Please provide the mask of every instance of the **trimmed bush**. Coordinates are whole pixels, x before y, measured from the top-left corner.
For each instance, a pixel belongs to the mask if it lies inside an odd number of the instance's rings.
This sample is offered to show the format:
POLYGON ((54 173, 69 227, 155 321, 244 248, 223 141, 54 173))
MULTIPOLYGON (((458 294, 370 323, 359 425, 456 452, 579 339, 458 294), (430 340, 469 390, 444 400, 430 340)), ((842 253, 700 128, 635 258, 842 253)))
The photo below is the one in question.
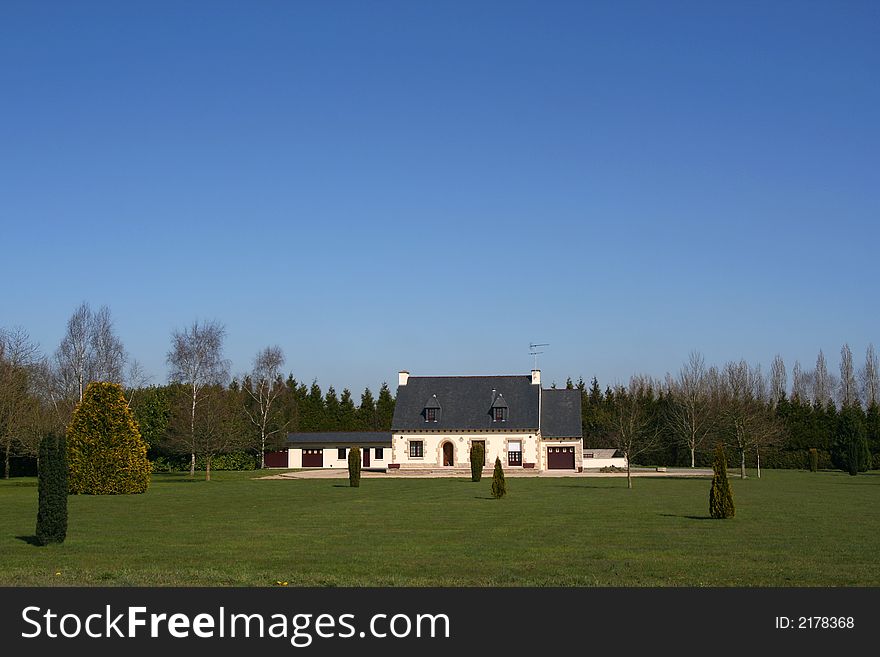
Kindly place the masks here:
POLYGON ((497 499, 506 495, 506 483, 500 459, 500 457, 496 457, 493 475, 492 488, 492 496, 497 499))
POLYGON ((809 460, 810 466, 809 468, 811 472, 818 472, 818 450, 815 448, 811 448, 809 451, 809 460))
POLYGON ((349 482, 351 487, 359 487, 361 476, 361 455, 359 447, 354 447, 349 450, 348 459, 349 482))
POLYGON ((733 518, 735 514, 735 509, 732 494, 727 475, 727 464, 723 446, 719 443, 716 448, 713 464, 713 476, 709 499, 709 509, 711 517, 717 519, 733 518))
POLYGON ((69 493, 74 494, 132 494, 146 492, 150 481, 150 464, 147 458, 147 448, 125 400, 121 386, 113 383, 93 382, 87 386, 82 402, 75 409, 67 434, 67 451, 69 470, 69 493))
MULTIPOLYGON (((252 452, 242 451, 217 454, 211 459, 211 471, 251 471, 257 469, 260 460, 252 452)), ((151 460, 151 469, 153 473, 189 472, 191 460, 190 455, 179 455, 163 456, 159 455, 151 460)), ((197 456, 195 466, 196 471, 204 471, 206 467, 206 460, 204 456, 197 456)))
POLYGON ((52 543, 63 543, 66 537, 68 519, 67 508, 68 486, 68 471, 65 439, 51 434, 45 436, 41 441, 39 451, 38 482, 38 511, 35 534, 38 544, 45 545, 52 543))
POLYGON ((478 482, 481 480, 482 472, 485 462, 485 445, 481 442, 475 442, 471 444, 470 455, 470 461, 472 482, 478 482))

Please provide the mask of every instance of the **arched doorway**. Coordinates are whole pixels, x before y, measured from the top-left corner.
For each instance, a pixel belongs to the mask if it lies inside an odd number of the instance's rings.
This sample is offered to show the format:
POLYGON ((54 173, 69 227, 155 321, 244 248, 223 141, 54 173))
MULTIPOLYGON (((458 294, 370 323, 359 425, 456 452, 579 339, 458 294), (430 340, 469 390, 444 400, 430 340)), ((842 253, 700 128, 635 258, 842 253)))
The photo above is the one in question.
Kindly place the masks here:
POLYGON ((454 462, 454 445, 450 442, 445 442, 443 445, 443 466, 453 466, 454 462))

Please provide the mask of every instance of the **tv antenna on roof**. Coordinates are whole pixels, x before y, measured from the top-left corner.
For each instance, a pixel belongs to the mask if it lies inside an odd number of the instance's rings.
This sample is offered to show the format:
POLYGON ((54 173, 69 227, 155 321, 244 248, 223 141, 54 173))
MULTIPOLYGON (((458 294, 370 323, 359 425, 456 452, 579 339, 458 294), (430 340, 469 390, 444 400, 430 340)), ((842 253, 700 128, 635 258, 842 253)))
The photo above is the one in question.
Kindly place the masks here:
POLYGON ((543 347, 549 346, 549 343, 530 343, 529 347, 530 351, 530 355, 534 356, 534 369, 537 370, 538 368, 538 355, 543 354, 543 351, 538 351, 538 348, 543 347))

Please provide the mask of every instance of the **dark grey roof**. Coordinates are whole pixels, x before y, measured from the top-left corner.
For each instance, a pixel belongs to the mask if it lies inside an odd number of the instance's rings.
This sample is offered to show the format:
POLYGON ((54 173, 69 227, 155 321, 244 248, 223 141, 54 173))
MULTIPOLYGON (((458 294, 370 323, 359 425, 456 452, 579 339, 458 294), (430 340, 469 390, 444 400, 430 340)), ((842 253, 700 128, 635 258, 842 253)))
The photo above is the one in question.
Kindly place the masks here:
POLYGON ((509 408, 502 394, 499 393, 496 397, 492 404, 492 408, 509 408))
POLYGON ((424 407, 427 408, 442 408, 438 400, 434 394, 425 402, 424 407))
POLYGON ((542 406, 541 413, 542 417, 541 432, 543 437, 572 437, 582 438, 581 395, 580 390, 554 389, 545 390, 542 399, 542 406))
POLYGON ((531 384, 531 375, 523 376, 471 376, 409 377, 406 385, 398 386, 392 427, 392 431, 412 430, 483 430, 502 429, 507 431, 516 430, 536 430, 538 426, 538 385, 531 384), (500 392, 508 407, 508 419, 503 422, 493 422, 491 411, 493 402, 500 392), (425 415, 425 403, 435 395, 443 410, 437 422, 427 423, 425 415))
POLYGON ((307 432, 305 433, 288 433, 286 442, 296 444, 317 444, 340 445, 369 444, 380 444, 386 446, 391 446, 391 432, 307 432))

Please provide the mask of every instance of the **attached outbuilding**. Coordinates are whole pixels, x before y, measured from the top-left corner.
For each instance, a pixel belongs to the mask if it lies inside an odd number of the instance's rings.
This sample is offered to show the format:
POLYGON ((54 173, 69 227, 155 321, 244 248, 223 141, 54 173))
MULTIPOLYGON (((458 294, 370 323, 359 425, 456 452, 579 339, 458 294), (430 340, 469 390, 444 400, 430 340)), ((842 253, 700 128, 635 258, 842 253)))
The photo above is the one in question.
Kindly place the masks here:
POLYGON ((347 469, 349 451, 354 447, 358 447, 361 452, 362 468, 379 469, 386 469, 390 460, 391 432, 316 432, 312 433, 288 433, 288 468, 314 468, 347 469))

